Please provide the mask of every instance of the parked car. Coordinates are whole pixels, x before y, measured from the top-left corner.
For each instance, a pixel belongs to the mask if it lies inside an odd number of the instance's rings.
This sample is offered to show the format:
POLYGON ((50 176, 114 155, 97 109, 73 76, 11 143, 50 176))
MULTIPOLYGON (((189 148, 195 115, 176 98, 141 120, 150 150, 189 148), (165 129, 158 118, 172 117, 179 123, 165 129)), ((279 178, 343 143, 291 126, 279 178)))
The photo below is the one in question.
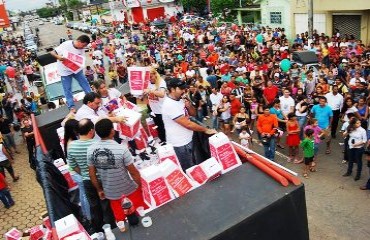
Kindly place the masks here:
POLYGON ((44 22, 43 21, 39 21, 38 24, 40 25, 44 25, 44 22))
POLYGON ((97 34, 98 32, 98 28, 95 26, 89 26, 89 30, 91 34, 97 34))
POLYGON ((67 22, 65 26, 68 28, 72 28, 73 24, 74 23, 69 22, 68 23, 67 22))

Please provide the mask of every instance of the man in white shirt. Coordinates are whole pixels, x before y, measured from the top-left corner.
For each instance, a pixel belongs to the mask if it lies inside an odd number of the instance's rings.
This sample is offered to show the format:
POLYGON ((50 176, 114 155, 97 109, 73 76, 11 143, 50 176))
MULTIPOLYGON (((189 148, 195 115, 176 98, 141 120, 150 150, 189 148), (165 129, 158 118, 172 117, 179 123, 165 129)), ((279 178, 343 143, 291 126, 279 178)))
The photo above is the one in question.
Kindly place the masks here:
POLYGON ((216 130, 207 128, 190 121, 189 116, 196 116, 197 112, 188 99, 183 99, 184 94, 187 87, 185 83, 179 79, 174 79, 167 81, 168 95, 163 102, 163 109, 167 109, 162 114, 164 124, 166 133, 166 137, 167 143, 172 144, 176 154, 184 171, 194 165, 192 154, 192 143, 193 131, 203 132, 210 135, 217 133, 216 130))
POLYGON ((362 82, 366 82, 364 78, 361 77, 361 73, 357 71, 356 73, 355 71, 355 75, 354 77, 350 79, 349 85, 352 86, 356 86, 356 80, 362 82))
POLYGON ((77 112, 76 111, 75 118, 78 122, 79 121, 85 118, 90 119, 94 124, 99 120, 103 118, 107 118, 111 120, 112 122, 117 123, 125 122, 125 118, 121 116, 108 116, 106 112, 102 110, 100 106, 102 101, 100 95, 94 92, 89 92, 91 93, 86 94, 84 98, 83 99, 83 104, 77 112))
POLYGON ((66 66, 64 65, 66 52, 70 52, 74 54, 83 56, 85 54, 84 49, 90 42, 90 38, 86 35, 82 35, 75 40, 70 40, 64 42, 54 49, 50 54, 57 59, 57 67, 58 73, 61 77, 61 80, 68 108, 73 110, 74 104, 72 92, 72 78, 75 78, 85 93, 91 92, 90 86, 83 72, 83 67, 77 72, 75 73, 66 66))
POLYGON ((337 85, 333 85, 332 88, 332 92, 327 93, 325 96, 327 99, 328 106, 329 106, 332 108, 333 116, 331 128, 331 134, 332 138, 336 138, 336 132, 338 125, 340 112, 343 106, 343 97, 340 93, 339 95, 339 89, 337 85))
POLYGON ((224 96, 220 93, 219 93, 217 88, 212 88, 212 92, 210 95, 210 99, 212 110, 212 128, 217 130, 219 127, 218 114, 217 109, 223 97, 224 96))
POLYGON ((290 91, 287 89, 285 89, 282 96, 279 98, 280 102, 281 109, 284 116, 287 116, 289 113, 294 112, 295 103, 294 100, 290 95, 290 91))
POLYGON ((188 78, 194 78, 195 74, 195 70, 192 69, 192 66, 189 66, 188 69, 185 74, 187 77, 188 78))

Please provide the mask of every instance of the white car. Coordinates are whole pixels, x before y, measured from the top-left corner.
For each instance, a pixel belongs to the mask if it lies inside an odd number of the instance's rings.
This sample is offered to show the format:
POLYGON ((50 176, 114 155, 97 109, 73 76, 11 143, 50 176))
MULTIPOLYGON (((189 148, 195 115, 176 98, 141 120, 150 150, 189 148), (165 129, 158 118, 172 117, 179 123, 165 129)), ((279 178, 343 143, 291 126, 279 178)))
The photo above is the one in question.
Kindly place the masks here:
POLYGON ((38 24, 40 25, 44 25, 44 22, 43 21, 39 21, 38 24))

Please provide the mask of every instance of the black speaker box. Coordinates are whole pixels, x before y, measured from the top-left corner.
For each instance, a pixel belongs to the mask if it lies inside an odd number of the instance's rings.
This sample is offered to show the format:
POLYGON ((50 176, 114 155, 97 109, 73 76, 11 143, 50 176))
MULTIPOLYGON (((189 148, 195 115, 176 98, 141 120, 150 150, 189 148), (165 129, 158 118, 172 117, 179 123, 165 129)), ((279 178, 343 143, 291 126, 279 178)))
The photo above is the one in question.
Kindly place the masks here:
POLYGON ((315 53, 310 51, 296 51, 294 52, 293 53, 293 61, 303 64, 309 64, 318 63, 318 59, 315 53))
POLYGON ((270 240, 274 239, 295 240, 308 240, 309 236, 305 195, 304 185, 283 187, 258 169, 247 163, 208 183, 148 213, 153 223, 151 227, 146 228, 142 226, 132 227, 122 234, 117 228, 114 232, 117 239, 134 240, 189 240, 270 240))
POLYGON ((37 56, 37 62, 42 66, 43 66, 53 63, 57 61, 50 53, 46 53, 48 54, 45 54, 37 56))

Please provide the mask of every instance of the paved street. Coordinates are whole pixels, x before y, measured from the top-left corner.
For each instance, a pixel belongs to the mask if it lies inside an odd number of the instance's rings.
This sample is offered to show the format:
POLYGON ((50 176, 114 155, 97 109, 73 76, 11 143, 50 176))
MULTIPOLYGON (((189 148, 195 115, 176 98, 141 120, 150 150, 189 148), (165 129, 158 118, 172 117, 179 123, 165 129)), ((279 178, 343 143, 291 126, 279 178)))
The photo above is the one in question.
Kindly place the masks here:
MULTIPOLYGON (((309 179, 303 179, 306 189, 306 196, 310 234, 310 239, 352 239, 361 240, 370 239, 370 232, 367 227, 370 223, 368 211, 367 211, 370 195, 370 191, 363 191, 359 190, 359 186, 363 185, 369 177, 368 169, 364 160, 363 174, 361 180, 355 182, 352 177, 343 178, 342 175, 345 171, 346 165, 342 163, 342 151, 339 145, 340 137, 332 142, 332 152, 329 156, 324 154, 324 146, 321 146, 318 165, 318 172, 311 174, 309 179)), ((16 227, 22 230, 42 222, 38 219, 41 212, 45 210, 45 205, 42 191, 35 179, 34 172, 28 167, 26 150, 24 144, 20 147, 22 154, 16 156, 15 171, 22 176, 18 183, 11 183, 13 196, 15 200, 16 205, 10 209, 6 209, 0 205, 0 233, 1 235, 12 227, 16 227)), ((66 37, 66 28, 62 25, 56 25, 46 22, 44 26, 39 26, 40 30, 41 39, 43 46, 54 45, 58 45, 60 37, 66 37)), ((283 165, 301 174, 302 165, 297 165, 286 162, 287 149, 281 150, 276 160, 283 165)), ((262 154, 262 148, 256 144, 252 148, 262 154)), ((74 31, 72 35, 77 36, 81 33, 74 31)))

